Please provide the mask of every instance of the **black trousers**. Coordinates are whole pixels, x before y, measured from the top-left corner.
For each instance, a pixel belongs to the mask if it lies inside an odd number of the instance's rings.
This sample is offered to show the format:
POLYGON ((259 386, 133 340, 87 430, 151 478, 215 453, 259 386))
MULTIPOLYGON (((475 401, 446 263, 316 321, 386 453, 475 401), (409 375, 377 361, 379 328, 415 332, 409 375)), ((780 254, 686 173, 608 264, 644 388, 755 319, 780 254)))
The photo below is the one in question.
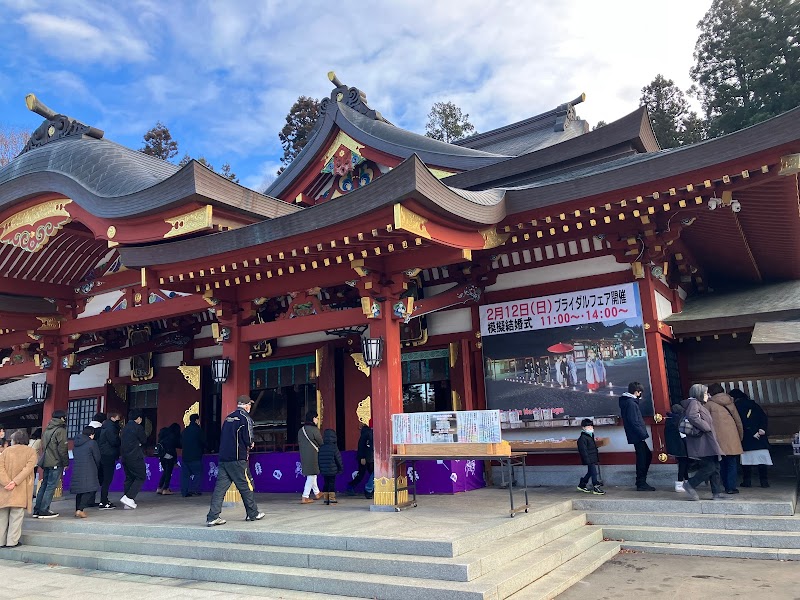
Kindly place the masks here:
POLYGON ((76 494, 76 511, 82 511, 91 505, 93 502, 96 492, 85 492, 83 493, 76 494))
POLYGON ((109 488, 112 482, 116 467, 116 459, 104 456, 101 459, 100 468, 102 475, 100 480, 101 486, 101 503, 105 504, 109 502, 108 496, 109 488))
POLYGON ((646 484, 646 480, 652 458, 652 452, 648 446, 646 441, 642 440, 634 444, 634 447, 636 459, 636 485, 638 486, 646 484))
POLYGON ((220 462, 218 466, 218 476, 212 496, 209 512, 207 516, 207 522, 213 521, 220 515, 225 494, 232 484, 236 486, 242 498, 246 511, 247 517, 253 518, 259 514, 258 508, 255 501, 253 483, 249 473, 247 460, 240 461, 220 462))
POLYGON ((134 501, 139 492, 146 477, 146 469, 144 459, 126 459, 123 466, 126 476, 124 484, 124 495, 134 501))
POLYGON ((361 481, 367 473, 374 473, 374 462, 367 462, 363 465, 359 462, 359 466, 358 471, 356 475, 348 485, 349 488, 355 488, 361 481))
POLYGON ((585 476, 580 479, 580 483, 581 487, 585 487, 591 477, 593 487, 599 485, 599 470, 597 464, 588 464, 587 467, 587 472, 585 476))
POLYGON ((335 493, 336 489, 335 485, 336 479, 336 475, 324 475, 324 486, 322 491, 326 493, 330 493, 331 492, 335 493))
POLYGON ((698 464, 698 469, 694 476, 690 477, 688 481, 691 487, 696 489, 698 485, 708 480, 711 487, 712 494, 718 494, 722 492, 720 472, 720 462, 717 456, 700 457, 698 464))
POLYGON ((689 466, 690 460, 688 457, 675 457, 678 465, 678 481, 682 482, 688 479, 689 466))
MULTIPOLYGON (((752 465, 742 465, 743 481, 746 485, 751 485, 752 473, 752 465)), ((758 470, 760 482, 762 484, 768 483, 768 476, 767 465, 758 465, 758 470)))
POLYGON ((158 489, 169 489, 171 478, 176 462, 176 457, 171 458, 161 458, 160 462, 162 469, 162 474, 159 482, 158 489))

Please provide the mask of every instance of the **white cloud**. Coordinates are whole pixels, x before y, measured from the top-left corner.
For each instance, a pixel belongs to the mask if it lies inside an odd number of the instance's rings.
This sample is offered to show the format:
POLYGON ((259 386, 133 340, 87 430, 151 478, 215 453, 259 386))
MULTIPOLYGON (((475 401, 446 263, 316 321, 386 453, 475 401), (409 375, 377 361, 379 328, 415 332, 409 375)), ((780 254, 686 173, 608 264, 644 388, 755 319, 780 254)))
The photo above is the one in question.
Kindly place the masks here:
POLYGON ((52 55, 85 63, 112 64, 118 62, 139 62, 149 58, 148 48, 146 43, 129 32, 127 27, 115 18, 103 18, 103 12, 98 13, 95 25, 80 19, 40 12, 28 12, 19 17, 19 23, 23 25, 31 36, 42 44, 37 48, 52 55))
POLYGON ((248 175, 240 178, 241 184, 251 189, 261 192, 276 179, 278 169, 283 165, 278 161, 266 161, 257 166, 256 170, 248 175))
MULTIPOLYGON (((0 52, 34 40, 40 50, 14 67, 13 79, 36 83, 35 72, 62 72, 61 87, 91 114, 73 114, 106 130, 108 137, 138 148, 143 133, 159 119, 167 124, 184 151, 203 156, 217 166, 229 160, 246 185, 260 189, 278 168, 281 151, 277 136, 289 108, 299 94, 323 98, 331 92, 326 73, 334 69, 343 82, 367 92, 370 105, 399 126, 421 133, 433 101, 453 100, 467 113, 480 132, 541 113, 586 92, 587 100, 577 112, 592 123, 619 118, 637 108, 640 91, 659 72, 687 89, 698 22, 712 0, 680 0, 649 4, 633 0, 537 2, 466 0, 410 0, 367 5, 357 0, 289 2, 253 0, 239 2, 134 0, 112 4, 95 0, 73 0, 70 17, 59 17, 61 2, 42 0, 32 9, 28 2, 0 0, 7 17, 16 21, 23 34, 0 44, 0 52)), ((0 90, 0 113, 8 94, 0 90)))

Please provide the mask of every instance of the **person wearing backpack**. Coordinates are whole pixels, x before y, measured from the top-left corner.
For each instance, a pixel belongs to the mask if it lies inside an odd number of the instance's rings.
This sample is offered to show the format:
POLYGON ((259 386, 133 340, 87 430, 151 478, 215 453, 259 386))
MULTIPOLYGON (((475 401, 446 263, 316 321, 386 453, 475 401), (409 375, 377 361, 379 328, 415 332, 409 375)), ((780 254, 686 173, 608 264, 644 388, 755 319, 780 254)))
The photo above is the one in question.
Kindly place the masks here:
POLYGON ((156 447, 156 453, 159 458, 162 471, 156 494, 160 495, 171 495, 174 493, 170 489, 170 484, 171 478, 177 459, 177 448, 181 448, 180 426, 176 423, 172 423, 169 427, 165 427, 160 430, 156 447))
POLYGON ((52 499, 60 478, 64 471, 69 465, 69 457, 66 424, 67 412, 59 409, 53 412, 51 421, 45 429, 42 440, 43 453, 38 464, 43 470, 42 479, 37 493, 33 516, 37 518, 51 518, 58 517, 58 514, 50 510, 52 499))
POLYGON ((688 456, 699 461, 698 469, 695 474, 684 482, 684 490, 694 502, 700 499, 695 487, 709 480, 714 500, 720 500, 728 498, 722 492, 720 474, 720 460, 722 453, 715 432, 713 420, 706 406, 709 398, 707 386, 700 384, 693 384, 689 391, 689 397, 680 404, 685 410, 684 420, 680 423, 680 431, 688 437, 685 438, 688 456))

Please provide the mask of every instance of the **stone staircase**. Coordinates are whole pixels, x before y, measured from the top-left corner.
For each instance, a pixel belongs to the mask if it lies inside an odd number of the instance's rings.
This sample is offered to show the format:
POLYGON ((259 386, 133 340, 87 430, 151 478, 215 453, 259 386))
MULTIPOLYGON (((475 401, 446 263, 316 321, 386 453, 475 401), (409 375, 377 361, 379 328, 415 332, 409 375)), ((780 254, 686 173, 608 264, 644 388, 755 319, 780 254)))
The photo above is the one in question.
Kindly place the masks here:
POLYGON ((752 501, 734 500, 689 502, 681 497, 675 500, 619 500, 612 502, 581 499, 574 502, 575 508, 586 512, 588 522, 601 527, 606 538, 620 541, 623 549, 651 553, 779 560, 800 560, 800 516, 795 515, 796 490, 784 500, 752 501))
POLYGON ((5 559, 86 569, 272 588, 279 591, 305 592, 307 598, 339 596, 404 600, 497 600, 508 598, 520 600, 551 599, 619 553, 620 542, 604 541, 601 527, 587 524, 586 513, 573 510, 571 500, 564 500, 453 541, 437 541, 380 536, 373 531, 365 536, 277 532, 260 529, 237 529, 229 526, 216 528, 55 520, 26 520, 21 547, 3 550, 5 559))

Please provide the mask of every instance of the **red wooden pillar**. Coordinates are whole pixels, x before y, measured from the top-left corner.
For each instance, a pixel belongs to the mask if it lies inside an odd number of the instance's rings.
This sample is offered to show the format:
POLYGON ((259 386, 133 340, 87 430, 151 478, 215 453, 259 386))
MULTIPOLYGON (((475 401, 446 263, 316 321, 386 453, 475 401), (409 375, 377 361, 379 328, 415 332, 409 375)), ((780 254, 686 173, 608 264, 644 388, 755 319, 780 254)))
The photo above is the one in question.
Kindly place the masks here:
POLYGON ((393 452, 391 415, 403 412, 400 329, 400 321, 392 318, 392 300, 386 300, 381 303, 381 318, 370 321, 370 337, 384 339, 384 356, 380 365, 371 369, 371 405, 373 424, 375 472, 374 505, 389 507, 395 504, 394 495, 396 483, 392 469, 391 456, 393 452))
POLYGON ((53 411, 60 410, 68 411, 69 397, 69 381, 71 373, 70 368, 63 368, 61 364, 61 356, 55 357, 52 365, 46 372, 46 380, 50 387, 49 395, 45 400, 43 406, 42 427, 45 428, 52 418, 53 411))
POLYGON ((319 424, 321 429, 337 429, 336 414, 336 396, 335 375, 334 348, 332 344, 327 343, 316 350, 316 364, 318 411, 320 418, 319 424))
POLYGON ((473 357, 468 338, 463 338, 449 344, 450 362, 450 379, 453 396, 453 410, 474 410, 474 387, 471 361, 473 357))
POLYGON ((230 358, 231 364, 228 378, 222 385, 222 405, 221 414, 222 420, 237 408, 237 398, 242 395, 249 396, 250 390, 250 344, 241 341, 241 328, 237 320, 226 320, 220 324, 230 330, 229 338, 223 342, 223 358, 230 358))

